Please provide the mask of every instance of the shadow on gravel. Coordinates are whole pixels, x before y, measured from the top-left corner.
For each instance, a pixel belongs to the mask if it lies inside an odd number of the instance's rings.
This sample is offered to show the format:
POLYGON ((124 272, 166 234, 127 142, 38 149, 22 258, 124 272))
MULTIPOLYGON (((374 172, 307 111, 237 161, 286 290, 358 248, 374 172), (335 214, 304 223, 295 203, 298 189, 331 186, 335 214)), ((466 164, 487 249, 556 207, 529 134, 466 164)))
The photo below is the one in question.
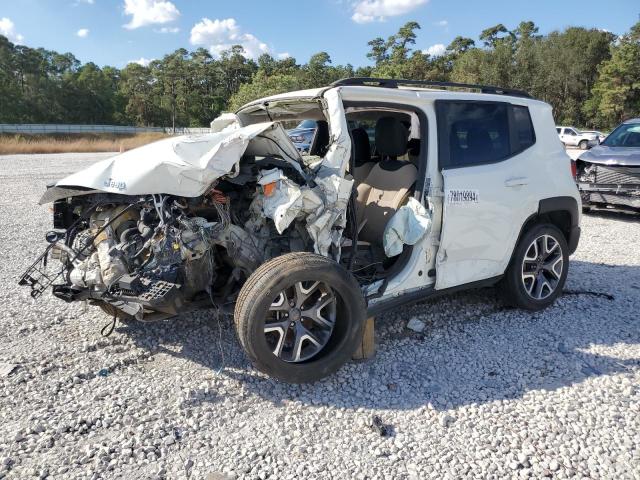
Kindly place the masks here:
POLYGON ((583 215, 591 217, 595 217, 605 219, 618 221, 628 223, 640 223, 640 210, 636 211, 615 211, 603 209, 593 209, 583 215))
POLYGON ((251 368, 241 350, 230 322, 223 322, 222 331, 207 312, 186 316, 177 323, 133 324, 118 329, 133 339, 138 346, 149 349, 153 354, 165 353, 216 371, 229 378, 242 383, 245 390, 277 405, 284 400, 294 400, 304 404, 323 405, 355 409, 362 407, 373 409, 413 409, 428 405, 438 410, 518 398, 532 391, 556 390, 582 382, 589 378, 629 371, 640 367, 640 358, 615 358, 616 346, 640 343, 640 323, 637 312, 640 307, 640 268, 636 266, 619 266, 572 261, 568 290, 573 293, 565 295, 552 307, 542 312, 527 312, 501 307, 492 289, 474 291, 402 308, 378 319, 378 351, 376 357, 366 362, 348 364, 335 375, 311 385, 287 385, 266 377, 251 368), (405 330, 406 323, 412 316, 420 316, 428 325, 421 335, 405 330), (585 350, 597 345, 598 354, 585 350), (593 293, 611 294, 615 298, 611 299, 593 293))

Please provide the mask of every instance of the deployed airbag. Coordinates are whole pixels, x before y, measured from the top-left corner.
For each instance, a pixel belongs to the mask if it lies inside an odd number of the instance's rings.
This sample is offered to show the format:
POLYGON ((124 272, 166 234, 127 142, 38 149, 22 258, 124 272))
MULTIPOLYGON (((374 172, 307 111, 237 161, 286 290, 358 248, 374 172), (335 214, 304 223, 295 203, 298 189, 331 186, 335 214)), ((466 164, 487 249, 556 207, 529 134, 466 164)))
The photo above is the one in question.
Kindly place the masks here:
POLYGON ((416 198, 410 197, 406 205, 400 207, 386 225, 383 236, 383 244, 385 253, 387 257, 392 257, 398 255, 402 252, 403 245, 414 245, 427 234, 431 227, 431 217, 423 205, 416 198))

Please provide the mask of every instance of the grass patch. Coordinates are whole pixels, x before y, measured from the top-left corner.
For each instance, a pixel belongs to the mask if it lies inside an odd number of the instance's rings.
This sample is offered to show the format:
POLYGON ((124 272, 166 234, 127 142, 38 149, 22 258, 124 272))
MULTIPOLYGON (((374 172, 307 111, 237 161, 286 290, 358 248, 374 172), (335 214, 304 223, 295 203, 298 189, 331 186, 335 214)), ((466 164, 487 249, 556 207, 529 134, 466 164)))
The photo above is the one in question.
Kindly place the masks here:
POLYGON ((37 135, 11 134, 0 134, 0 154, 35 154, 80 152, 84 153, 95 152, 117 152, 129 150, 167 137, 169 135, 162 133, 144 133, 128 135, 121 135, 104 133, 87 133, 85 134, 59 134, 37 135))

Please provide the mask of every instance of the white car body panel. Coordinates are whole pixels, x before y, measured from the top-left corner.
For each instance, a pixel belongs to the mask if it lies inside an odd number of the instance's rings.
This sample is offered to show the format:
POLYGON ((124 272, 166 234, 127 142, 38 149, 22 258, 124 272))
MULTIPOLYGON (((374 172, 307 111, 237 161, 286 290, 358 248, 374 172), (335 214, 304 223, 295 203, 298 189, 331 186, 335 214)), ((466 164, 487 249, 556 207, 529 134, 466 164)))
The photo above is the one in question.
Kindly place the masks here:
POLYGON ((392 297, 433 285, 438 290, 462 285, 502 275, 507 267, 522 227, 529 217, 537 213, 540 200, 558 196, 558 192, 574 198, 579 206, 580 198, 574 180, 571 175, 570 160, 555 130, 551 106, 538 100, 498 95, 424 89, 394 89, 359 87, 342 88, 342 95, 345 101, 353 101, 410 105, 420 109, 426 114, 428 125, 427 178, 428 188, 425 187, 425 203, 429 204, 432 221, 431 230, 414 248, 406 267, 389 280, 383 297, 370 300, 370 306, 385 301, 392 297), (466 167, 441 172, 438 167, 437 130, 434 102, 438 100, 469 100, 504 102, 528 107, 536 135, 536 143, 513 158, 491 164, 466 167), (466 203, 454 204, 447 203, 447 190, 479 190, 479 202, 475 205, 466 203), (425 274, 434 268, 436 272, 436 279, 425 274))
POLYGON ((299 168, 301 158, 280 124, 273 122, 266 122, 239 128, 228 128, 219 132, 201 135, 190 135, 164 139, 126 152, 96 163, 89 167, 62 179, 56 183, 56 187, 83 187, 106 192, 130 195, 157 194, 168 194, 189 197, 195 197, 204 193, 214 180, 231 172, 245 153, 265 155, 282 152, 278 145, 286 152, 289 162, 299 168))

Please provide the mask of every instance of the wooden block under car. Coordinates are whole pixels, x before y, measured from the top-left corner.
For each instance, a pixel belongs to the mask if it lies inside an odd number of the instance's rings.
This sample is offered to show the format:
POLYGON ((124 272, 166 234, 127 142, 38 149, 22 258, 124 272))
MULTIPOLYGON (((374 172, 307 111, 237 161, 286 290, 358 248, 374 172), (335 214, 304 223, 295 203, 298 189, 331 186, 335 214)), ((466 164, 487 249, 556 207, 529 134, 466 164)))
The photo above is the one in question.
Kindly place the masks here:
POLYGON ((375 355, 375 332, 374 323, 375 317, 368 317, 365 322, 365 326, 363 332, 363 336, 360 345, 352 357, 355 360, 363 360, 371 358, 375 355))

